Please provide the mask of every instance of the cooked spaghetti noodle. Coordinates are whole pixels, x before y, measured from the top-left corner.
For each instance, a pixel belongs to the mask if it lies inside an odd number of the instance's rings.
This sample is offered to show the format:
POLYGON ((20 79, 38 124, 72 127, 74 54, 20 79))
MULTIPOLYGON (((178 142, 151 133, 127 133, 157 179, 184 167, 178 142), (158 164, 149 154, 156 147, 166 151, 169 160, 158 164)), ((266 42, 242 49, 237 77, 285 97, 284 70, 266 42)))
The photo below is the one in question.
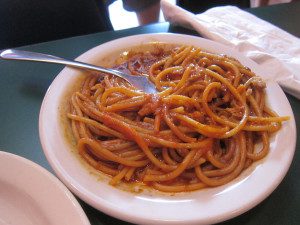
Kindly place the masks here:
POLYGON ((164 192, 178 192, 189 191, 226 184, 237 177, 244 170, 254 162, 261 159, 267 155, 269 150, 269 138, 270 134, 279 130, 282 122, 290 117, 280 117, 265 104, 265 83, 249 69, 240 64, 237 60, 223 55, 213 54, 191 46, 173 47, 167 50, 163 47, 157 44, 153 51, 141 52, 132 51, 120 58, 115 68, 136 75, 149 74, 149 79, 156 85, 159 94, 146 94, 136 89, 121 79, 110 75, 103 76, 91 75, 86 78, 80 91, 74 93, 71 98, 71 106, 68 115, 77 144, 79 153, 91 166, 100 171, 111 176, 110 185, 116 185, 120 182, 139 182, 164 192), (257 143, 262 143, 258 150, 257 143))

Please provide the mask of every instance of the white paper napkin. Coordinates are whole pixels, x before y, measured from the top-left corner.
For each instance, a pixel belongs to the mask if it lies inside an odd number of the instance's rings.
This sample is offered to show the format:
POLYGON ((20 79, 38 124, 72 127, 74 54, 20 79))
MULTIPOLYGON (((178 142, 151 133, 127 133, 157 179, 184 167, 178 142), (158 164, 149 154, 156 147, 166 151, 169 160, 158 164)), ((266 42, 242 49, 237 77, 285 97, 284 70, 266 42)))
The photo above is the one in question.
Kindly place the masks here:
POLYGON ((269 23, 253 15, 233 6, 215 7, 201 14, 196 15, 189 12, 164 0, 162 0, 161 5, 164 16, 167 21, 176 24, 196 30, 200 34, 204 37, 230 46, 242 53, 260 65, 263 66, 268 73, 264 78, 274 80, 287 92, 300 99, 300 39, 269 23))

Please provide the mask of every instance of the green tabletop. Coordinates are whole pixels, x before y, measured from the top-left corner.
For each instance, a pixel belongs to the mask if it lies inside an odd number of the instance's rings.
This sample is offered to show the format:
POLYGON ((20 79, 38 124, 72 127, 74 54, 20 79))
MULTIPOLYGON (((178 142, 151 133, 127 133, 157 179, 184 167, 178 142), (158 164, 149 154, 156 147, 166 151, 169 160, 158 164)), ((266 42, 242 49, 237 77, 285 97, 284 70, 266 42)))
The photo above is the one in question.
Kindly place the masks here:
MULTIPOLYGON (((45 157, 40 144, 38 132, 38 120, 40 107, 44 96, 51 82, 63 67, 58 65, 24 62, 0 61, 0 150, 10 152, 22 156, 35 162, 47 169, 53 172, 45 157)), ((243 214, 222 224, 300 224, 300 163, 299 142, 297 142, 296 151, 293 161, 288 173, 282 182, 274 192, 258 206, 243 214)), ((160 23, 147 26, 124 30, 98 33, 27 46, 21 47, 20 49, 46 53, 72 59, 78 56, 89 49, 102 43, 118 38, 135 34, 169 32, 197 35, 194 31, 172 26, 167 23, 160 23)), ((248 11, 278 26, 296 36, 300 37, 300 2, 250 9, 248 11)), ((107 224, 127 224, 127 223, 108 216, 79 200, 92 225, 107 224)), ((288 98, 294 111, 297 127, 300 122, 300 101, 293 97, 288 95, 288 98)))

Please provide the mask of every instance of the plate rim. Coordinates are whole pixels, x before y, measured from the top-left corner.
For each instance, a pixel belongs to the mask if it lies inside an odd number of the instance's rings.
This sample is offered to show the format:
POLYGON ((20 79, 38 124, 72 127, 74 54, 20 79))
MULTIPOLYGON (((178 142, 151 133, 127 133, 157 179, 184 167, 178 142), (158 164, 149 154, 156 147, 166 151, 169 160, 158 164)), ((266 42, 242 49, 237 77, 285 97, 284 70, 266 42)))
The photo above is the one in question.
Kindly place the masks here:
MULTIPOLYGON (((0 180, 4 180, 4 182, 8 182, 4 178, 10 175, 9 171, 13 171, 14 167, 16 164, 22 169, 30 172, 32 176, 30 178, 34 179, 37 181, 44 181, 48 180, 48 183, 52 186, 48 188, 56 189, 55 193, 60 192, 69 202, 64 204, 64 207, 68 207, 68 210, 74 211, 74 214, 78 215, 77 220, 83 225, 90 225, 90 222, 88 218, 83 209, 75 197, 65 185, 54 175, 43 167, 36 163, 22 156, 0 149, 0 162, 3 160, 9 160, 14 163, 2 164, 0 165, 0 169, 1 168, 5 167, 6 169, 10 168, 12 170, 6 171, 7 176, 1 176, 0 172, 0 180)), ((17 190, 23 191, 27 195, 33 198, 36 202, 40 201, 35 196, 36 191, 41 191, 41 188, 38 186, 30 186, 31 189, 29 191, 28 185, 23 185, 19 183, 18 179, 22 176, 19 173, 17 177, 7 179, 14 179, 14 183, 10 182, 7 184, 15 186, 17 190)), ((60 208, 57 212, 61 210, 60 208)))

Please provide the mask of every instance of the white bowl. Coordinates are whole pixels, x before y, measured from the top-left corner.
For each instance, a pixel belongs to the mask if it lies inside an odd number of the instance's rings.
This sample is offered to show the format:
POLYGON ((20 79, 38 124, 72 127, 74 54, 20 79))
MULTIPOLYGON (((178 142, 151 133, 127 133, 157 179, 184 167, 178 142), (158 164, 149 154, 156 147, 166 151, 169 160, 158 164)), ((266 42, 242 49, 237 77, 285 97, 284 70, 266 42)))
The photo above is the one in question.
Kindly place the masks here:
MULTIPOLYGON (((78 70, 66 68, 55 78, 44 99, 40 112, 39 127, 41 143, 47 159, 57 175, 72 192, 88 204, 109 215, 130 222, 142 224, 210 224, 226 220, 241 214, 258 204, 274 191, 287 172, 294 154, 296 139, 296 131, 293 113, 286 96, 278 85, 267 79, 267 86, 268 104, 280 115, 288 115, 292 118, 283 125, 282 129, 271 139, 269 154, 265 158, 242 173, 238 178, 223 186, 186 193, 173 194, 161 194, 155 191, 147 191, 140 193, 127 192, 111 186, 107 184, 107 179, 99 179, 99 175, 93 175, 77 156, 75 151, 66 140, 59 113, 63 98, 68 88, 83 73, 78 70)), ((96 47, 79 56, 76 60, 92 63, 99 63, 101 58, 109 56, 113 52, 120 52, 133 46, 155 41, 198 46, 211 52, 222 53, 235 58, 248 67, 258 75, 264 77, 264 69, 237 52, 223 45, 208 40, 193 36, 174 34, 146 34, 126 37, 109 42, 96 47)))

